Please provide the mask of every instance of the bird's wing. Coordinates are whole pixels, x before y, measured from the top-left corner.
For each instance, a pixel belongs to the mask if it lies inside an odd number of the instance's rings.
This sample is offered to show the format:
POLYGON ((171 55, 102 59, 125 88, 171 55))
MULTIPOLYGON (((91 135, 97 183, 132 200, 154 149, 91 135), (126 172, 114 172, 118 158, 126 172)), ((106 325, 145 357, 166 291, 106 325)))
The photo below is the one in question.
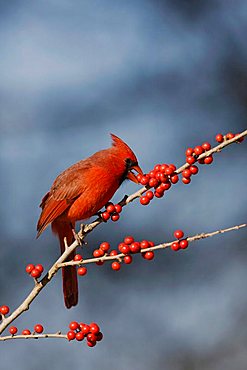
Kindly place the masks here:
POLYGON ((45 228, 65 211, 74 201, 77 198, 82 194, 84 190, 86 185, 86 181, 84 181, 86 174, 92 166, 86 161, 80 161, 66 170, 57 177, 52 186, 50 190, 43 198, 40 205, 42 212, 39 219, 37 226, 37 232, 38 230, 37 238, 43 232, 45 228))

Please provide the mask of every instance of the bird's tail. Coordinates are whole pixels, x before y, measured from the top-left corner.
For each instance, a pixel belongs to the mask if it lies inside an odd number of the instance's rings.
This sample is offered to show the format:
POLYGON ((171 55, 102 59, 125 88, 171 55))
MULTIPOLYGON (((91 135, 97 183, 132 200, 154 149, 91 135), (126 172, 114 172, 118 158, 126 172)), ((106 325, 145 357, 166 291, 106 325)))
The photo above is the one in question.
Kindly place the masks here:
MULTIPOLYGON (((76 267, 74 266, 68 266, 62 268, 63 290, 65 306, 68 308, 70 308, 78 303, 78 287, 76 267)), ((52 231, 57 234, 59 239, 60 245, 61 253, 63 253, 65 249, 64 238, 66 237, 68 246, 73 242, 74 238, 72 230, 75 226, 68 222, 56 220, 52 222, 52 231)), ((68 260, 72 260, 75 254, 75 251, 69 255, 68 260)))

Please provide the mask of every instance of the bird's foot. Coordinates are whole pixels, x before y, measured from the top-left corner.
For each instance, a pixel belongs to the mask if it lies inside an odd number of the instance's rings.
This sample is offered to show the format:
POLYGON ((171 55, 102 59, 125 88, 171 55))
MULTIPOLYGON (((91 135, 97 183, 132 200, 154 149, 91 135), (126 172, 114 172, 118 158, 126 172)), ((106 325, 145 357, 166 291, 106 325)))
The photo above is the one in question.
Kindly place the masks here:
POLYGON ((77 241, 78 245, 82 246, 82 241, 80 237, 75 231, 76 230, 72 229, 72 232, 75 240, 77 241))

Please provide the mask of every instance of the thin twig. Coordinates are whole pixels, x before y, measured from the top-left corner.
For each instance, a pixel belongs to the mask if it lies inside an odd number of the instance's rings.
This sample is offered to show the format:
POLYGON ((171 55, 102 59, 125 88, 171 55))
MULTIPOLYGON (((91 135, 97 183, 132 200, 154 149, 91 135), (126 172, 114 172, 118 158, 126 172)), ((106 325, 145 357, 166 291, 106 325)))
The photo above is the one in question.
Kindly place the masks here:
POLYGON ((60 333, 43 334, 39 334, 21 335, 9 335, 0 337, 0 341, 3 341, 17 339, 33 339, 50 338, 68 339, 66 334, 63 334, 59 332, 60 333))

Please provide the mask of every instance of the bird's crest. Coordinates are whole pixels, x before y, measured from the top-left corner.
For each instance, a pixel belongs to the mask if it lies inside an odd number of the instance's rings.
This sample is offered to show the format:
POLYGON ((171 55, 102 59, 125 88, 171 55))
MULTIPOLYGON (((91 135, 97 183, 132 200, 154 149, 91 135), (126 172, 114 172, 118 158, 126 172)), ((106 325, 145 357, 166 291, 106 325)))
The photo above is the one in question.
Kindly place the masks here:
POLYGON ((135 155, 129 146, 121 139, 115 135, 111 133, 112 143, 113 147, 115 147, 119 149, 122 152, 126 154, 126 157, 128 157, 134 161, 137 162, 136 156, 135 155))

